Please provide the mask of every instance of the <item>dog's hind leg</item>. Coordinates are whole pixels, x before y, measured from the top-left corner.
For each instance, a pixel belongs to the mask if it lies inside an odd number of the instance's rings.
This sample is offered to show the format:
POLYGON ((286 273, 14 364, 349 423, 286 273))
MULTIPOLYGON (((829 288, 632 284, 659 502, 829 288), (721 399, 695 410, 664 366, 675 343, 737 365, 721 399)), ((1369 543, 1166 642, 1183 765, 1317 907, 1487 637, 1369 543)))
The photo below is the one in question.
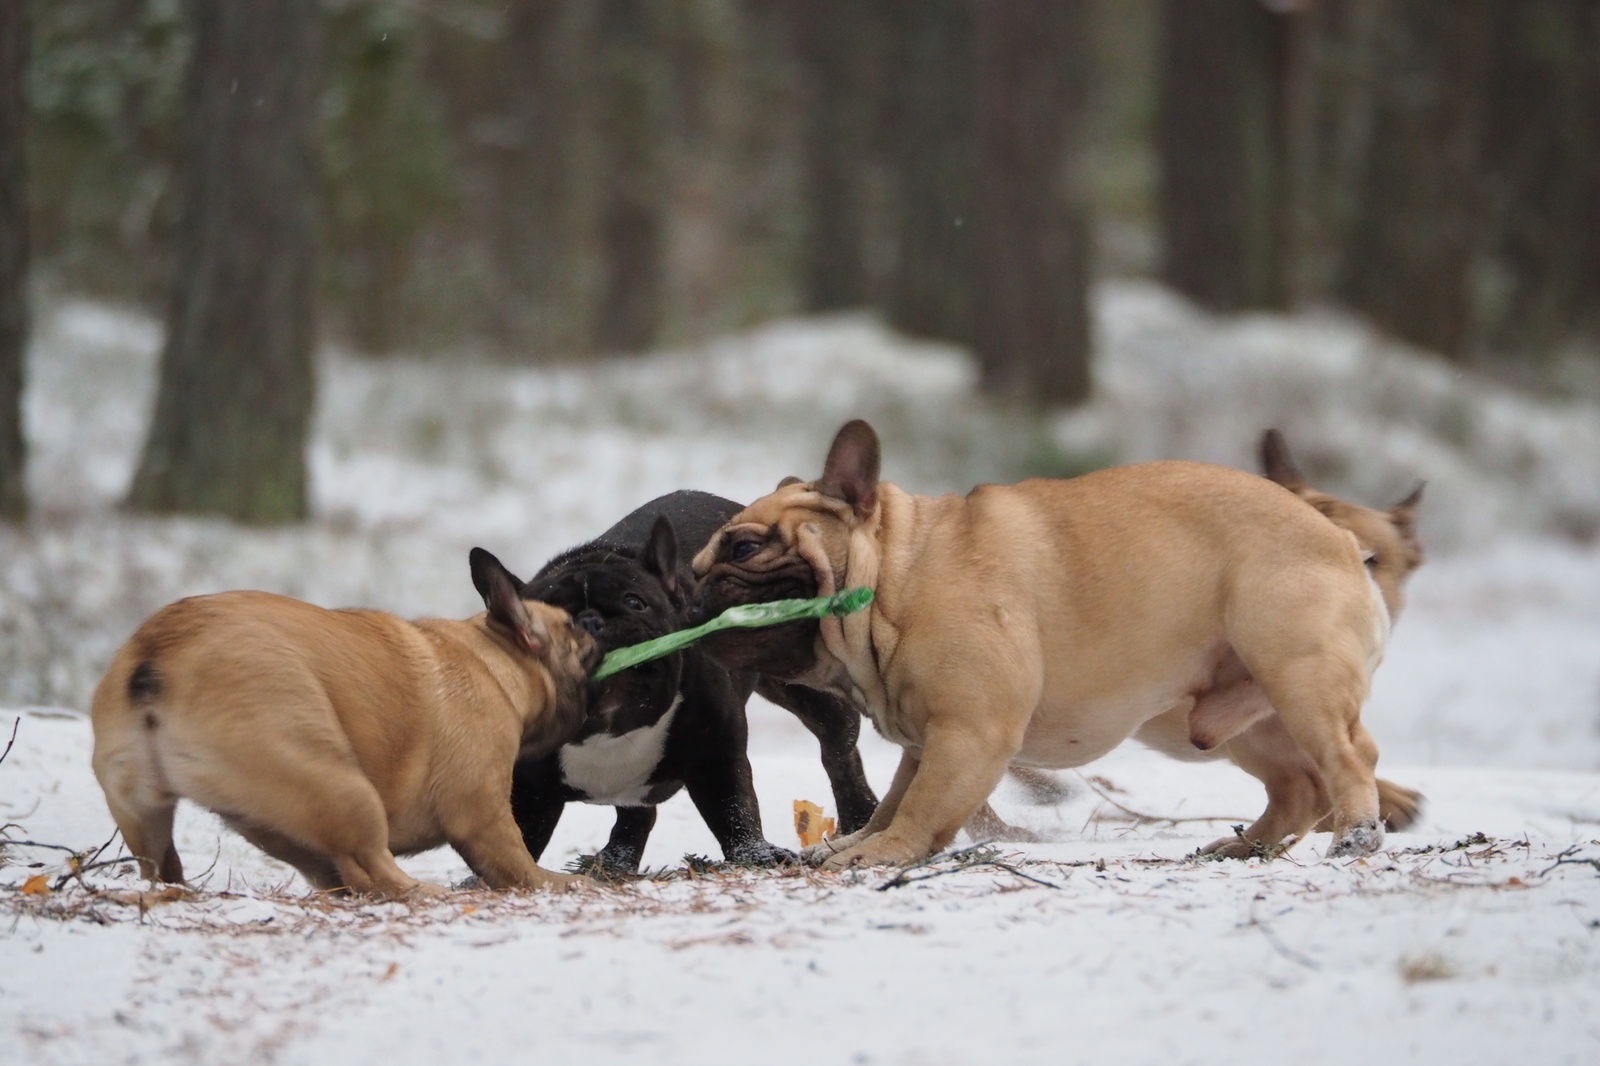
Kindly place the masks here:
POLYGON ((1317 765, 1289 733, 1280 719, 1273 715, 1230 740, 1225 750, 1235 763, 1263 783, 1269 801, 1261 816, 1240 835, 1222 838, 1204 847, 1201 852, 1235 859, 1277 853, 1290 838, 1302 838, 1331 805, 1323 777, 1317 765))
MULTIPOLYGON (((1387 832, 1403 832, 1416 823, 1425 805, 1425 797, 1419 792, 1383 779, 1377 779, 1380 816, 1387 832)), ((1317 824, 1314 832, 1330 832, 1334 830, 1331 814, 1317 824)))
POLYGON ((108 806, 130 853, 138 859, 141 873, 147 880, 178 884, 185 883, 182 864, 173 841, 176 800, 169 798, 136 808, 127 805, 125 797, 112 798, 108 793, 108 806))
POLYGON ((247 840, 274 858, 295 868, 313 888, 319 891, 330 891, 345 887, 337 866, 330 857, 305 846, 276 831, 236 818, 225 818, 226 823, 247 840))

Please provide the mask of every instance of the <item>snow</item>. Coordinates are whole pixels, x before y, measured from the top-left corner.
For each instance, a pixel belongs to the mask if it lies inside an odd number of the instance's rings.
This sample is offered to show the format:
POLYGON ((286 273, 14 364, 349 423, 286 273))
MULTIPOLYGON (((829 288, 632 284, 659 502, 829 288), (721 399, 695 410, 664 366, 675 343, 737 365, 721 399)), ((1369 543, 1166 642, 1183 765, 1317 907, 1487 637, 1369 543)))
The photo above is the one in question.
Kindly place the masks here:
MULTIPOLYGON (((139 904, 127 866, 101 867, 43 897, 16 891, 28 876, 64 877, 63 852, 12 844, 0 871, 0 1063, 600 1060, 626 1062, 1183 1062, 1594 1061, 1600 1049, 1600 867, 1572 860, 1600 858, 1600 552, 1587 542, 1600 520, 1600 410, 1517 395, 1329 316, 1208 318, 1151 285, 1117 284, 1099 292, 1099 393, 1082 411, 1040 423, 981 401, 961 352, 897 338, 866 316, 783 322, 699 348, 620 362, 531 367, 324 355, 312 462, 316 520, 296 530, 246 530, 215 520, 149 520, 117 512, 152 403, 157 326, 102 304, 66 303, 41 313, 26 402, 36 516, 25 530, 0 530, 0 707, 0 748, 17 720, 16 745, 0 766, 0 820, 8 837, 93 851, 113 833, 88 763, 87 697, 111 653, 147 612, 181 595, 234 587, 268 588, 321 603, 460 617, 476 609, 464 557, 478 543, 525 571, 662 491, 691 486, 749 499, 790 473, 814 473, 831 432, 848 417, 867 416, 885 436, 886 476, 915 491, 957 491, 981 480, 1167 455, 1248 465, 1261 428, 1278 424, 1318 486, 1378 505, 1429 479, 1421 519, 1431 558, 1415 578, 1365 715, 1384 752, 1381 774, 1429 795, 1423 822, 1362 863, 1323 863, 1324 835, 1275 862, 1198 863, 1185 857, 1262 807, 1261 786, 1228 764, 1179 764, 1132 745, 1063 780, 1070 798, 1045 807, 1004 783, 995 806, 1048 843, 1002 846, 1001 866, 938 864, 931 879, 881 891, 891 873, 684 872, 683 855, 718 853, 686 797, 665 804, 644 860, 661 878, 562 899, 467 893, 416 906, 325 901, 203 811, 180 807, 177 843, 200 889, 188 900, 139 904)), ((751 752, 768 838, 793 846, 792 801, 830 799, 813 738, 788 714, 754 701, 751 752)), ((611 811, 571 804, 544 858, 554 868, 605 843, 611 811)), ((457 855, 444 849, 401 861, 414 874, 446 884, 467 874, 457 855)), ((897 751, 870 734, 862 747, 874 786, 886 787, 897 751)))

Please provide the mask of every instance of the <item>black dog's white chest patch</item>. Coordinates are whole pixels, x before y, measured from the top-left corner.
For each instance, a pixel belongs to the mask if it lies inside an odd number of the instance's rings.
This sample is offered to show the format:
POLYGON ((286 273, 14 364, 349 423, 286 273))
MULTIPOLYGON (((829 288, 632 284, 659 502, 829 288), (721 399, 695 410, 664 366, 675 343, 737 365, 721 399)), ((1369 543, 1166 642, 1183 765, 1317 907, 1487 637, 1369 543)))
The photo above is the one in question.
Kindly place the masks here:
POLYGON ((641 806, 651 790, 650 779, 662 758, 668 733, 682 699, 681 693, 675 695, 669 708, 653 725, 636 729, 621 735, 598 734, 560 748, 559 759, 564 784, 583 795, 583 802, 616 806, 641 806))

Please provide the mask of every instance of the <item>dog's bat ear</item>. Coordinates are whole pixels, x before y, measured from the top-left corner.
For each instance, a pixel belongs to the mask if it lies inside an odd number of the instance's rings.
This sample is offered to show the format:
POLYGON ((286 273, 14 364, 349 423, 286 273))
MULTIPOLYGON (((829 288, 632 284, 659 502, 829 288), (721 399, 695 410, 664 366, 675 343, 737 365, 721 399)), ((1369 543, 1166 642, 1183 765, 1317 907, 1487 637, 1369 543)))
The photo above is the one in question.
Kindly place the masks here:
POLYGON ((842 427, 831 445, 822 475, 815 484, 817 491, 850 504, 858 516, 866 517, 876 505, 881 455, 879 438, 870 425, 862 420, 854 420, 842 427))
POLYGON ((1270 480, 1295 492, 1300 492, 1307 488, 1305 480, 1292 460, 1287 444, 1281 432, 1274 428, 1266 431, 1260 445, 1260 460, 1263 474, 1270 480))
POLYGON ((779 483, 774 491, 782 489, 790 485, 802 483, 802 479, 793 475, 784 477, 779 483))
POLYGON ((1420 556, 1423 550, 1422 544, 1415 530, 1416 513, 1421 501, 1426 483, 1424 480, 1404 499, 1389 510, 1389 516, 1403 539, 1410 548, 1420 556))
POLYGON ((648 538, 643 548, 642 559, 645 569, 658 577, 669 592, 677 591, 677 571, 678 559, 676 535, 672 522, 666 515, 659 515, 653 524, 648 538))
POLYGON ((515 642, 528 653, 537 655, 548 642, 549 634, 541 618, 528 610, 519 593, 522 583, 507 570, 494 555, 476 546, 470 551, 469 560, 474 586, 482 597, 491 621, 507 629, 515 642))
POLYGON ((1390 515, 1398 523, 1402 522, 1408 526, 1414 521, 1416 511, 1420 504, 1427 481, 1421 481, 1409 495, 1390 509, 1390 515))

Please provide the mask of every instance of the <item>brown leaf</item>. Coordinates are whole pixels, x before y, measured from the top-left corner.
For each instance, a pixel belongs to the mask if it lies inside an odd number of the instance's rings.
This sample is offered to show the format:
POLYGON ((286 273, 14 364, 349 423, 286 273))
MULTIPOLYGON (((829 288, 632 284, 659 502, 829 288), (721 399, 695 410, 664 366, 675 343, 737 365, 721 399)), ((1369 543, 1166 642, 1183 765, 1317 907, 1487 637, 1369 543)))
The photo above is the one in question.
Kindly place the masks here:
POLYGON ((28 895, 48 895, 51 890, 49 886, 49 879, 47 875, 40 874, 30 877, 24 881, 21 891, 28 895))

